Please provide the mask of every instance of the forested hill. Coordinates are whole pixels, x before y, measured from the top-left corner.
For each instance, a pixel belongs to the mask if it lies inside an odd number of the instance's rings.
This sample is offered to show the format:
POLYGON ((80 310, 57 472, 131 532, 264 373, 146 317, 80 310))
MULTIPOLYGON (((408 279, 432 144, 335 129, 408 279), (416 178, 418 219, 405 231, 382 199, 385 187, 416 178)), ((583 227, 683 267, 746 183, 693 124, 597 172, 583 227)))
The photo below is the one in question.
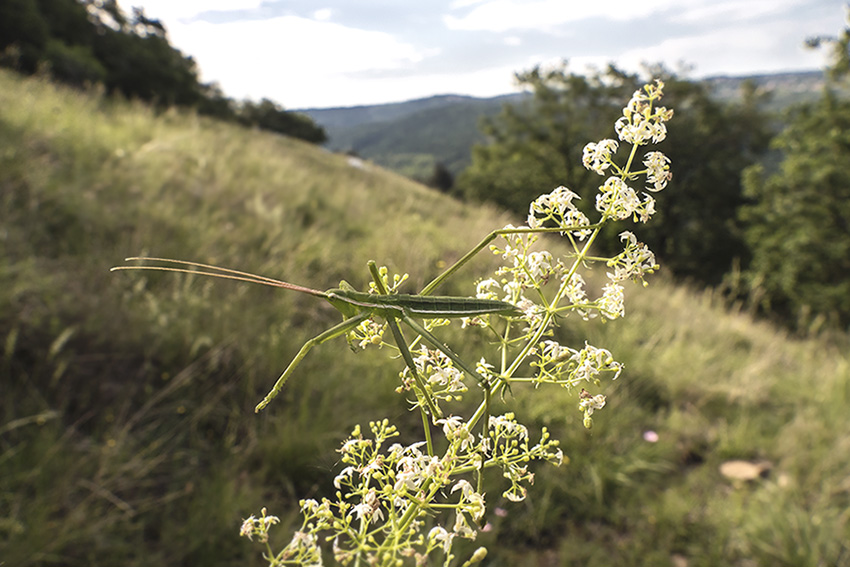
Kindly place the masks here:
MULTIPOLYGON (((335 108, 299 110, 325 129, 328 135, 327 147, 335 151, 350 152, 413 178, 426 181, 436 164, 442 164, 455 177, 470 164, 471 147, 486 140, 479 127, 481 118, 496 115, 506 102, 513 104, 530 97, 530 93, 521 92, 488 98, 480 98, 458 95, 442 95, 396 103, 335 108)), ((741 99, 741 86, 747 81, 755 83, 761 92, 770 95, 767 101, 767 110, 777 110, 795 103, 815 100, 823 87, 823 74, 820 70, 746 76, 719 76, 704 80, 718 100, 730 102, 741 99)))

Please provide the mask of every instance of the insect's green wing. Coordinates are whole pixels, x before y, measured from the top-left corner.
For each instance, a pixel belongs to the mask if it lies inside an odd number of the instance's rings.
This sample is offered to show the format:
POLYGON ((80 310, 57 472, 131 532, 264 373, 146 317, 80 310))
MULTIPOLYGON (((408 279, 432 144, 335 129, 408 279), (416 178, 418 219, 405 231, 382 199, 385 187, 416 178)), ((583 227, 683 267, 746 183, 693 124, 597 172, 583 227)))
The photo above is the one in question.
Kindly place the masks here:
POLYGON ((505 316, 516 316, 521 313, 516 306, 503 301, 449 296, 428 296, 401 294, 387 295, 376 295, 359 292, 349 289, 337 289, 328 291, 328 298, 334 306, 345 314, 344 308, 357 312, 368 310, 384 317, 400 318, 404 314, 423 319, 471 317, 488 314, 497 314, 505 316))
POLYGON ((396 295, 387 297, 388 300, 399 305, 404 311, 413 316, 425 319, 432 318, 452 318, 471 317, 489 314, 496 314, 506 316, 516 316, 521 313, 516 306, 506 302, 494 300, 449 296, 396 295))

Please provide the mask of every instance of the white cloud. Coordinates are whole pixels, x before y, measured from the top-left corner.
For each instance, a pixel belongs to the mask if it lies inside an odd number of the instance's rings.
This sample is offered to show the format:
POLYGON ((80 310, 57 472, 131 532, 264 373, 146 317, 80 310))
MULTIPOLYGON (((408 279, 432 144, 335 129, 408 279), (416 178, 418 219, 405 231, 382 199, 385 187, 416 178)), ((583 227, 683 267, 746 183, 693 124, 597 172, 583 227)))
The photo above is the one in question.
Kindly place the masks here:
POLYGON ((330 19, 333 14, 333 10, 329 8, 317 9, 313 14, 313 19, 320 21, 326 21, 330 19))
MULTIPOLYGON (((396 19, 371 18, 367 29, 357 29, 358 24, 344 25, 351 12, 344 0, 319 0, 297 18, 292 11, 274 16, 269 0, 134 0, 144 6, 148 16, 164 21, 173 45, 197 61, 203 82, 218 81, 226 95, 237 99, 269 97, 289 108, 333 106, 389 102, 444 93, 490 96, 513 91, 513 73, 569 55, 571 70, 582 71, 588 63, 600 68, 612 61, 629 71, 638 71, 641 62, 663 62, 675 69, 678 61, 696 65, 694 75, 751 73, 820 67, 824 55, 801 50, 803 38, 838 28, 842 10, 825 6, 835 0, 605 0, 451 0, 446 10, 444 0, 420 0, 421 11, 445 12, 432 29, 422 28, 416 36, 402 35, 396 19), (417 64, 442 52, 446 51, 442 69, 434 71, 439 59, 417 64), (617 20, 618 36, 605 37, 609 22, 617 20), (633 21, 642 25, 631 33, 621 33, 633 21), (204 12, 221 12, 214 18, 200 18, 204 12), (472 73, 458 70, 491 65, 472 73), (495 38, 479 31, 503 34, 495 38), (253 12, 251 18, 236 15, 253 12)), ((120 0, 126 8, 134 4, 133 0, 120 0)))
MULTIPOLYGON (((617 20, 625 20, 648 15, 655 11, 678 4, 677 0, 646 0, 639 2, 632 0, 611 0, 603 2, 552 0, 489 0, 477 6, 464 16, 444 15, 443 22, 449 29, 500 32, 522 29, 533 29, 552 32, 556 26, 593 17, 601 17, 617 20)), ((452 5, 453 9, 465 8, 470 2, 457 2, 452 5)))
POLYGON ((450 5, 450 9, 456 9, 463 8, 474 5, 483 3, 488 0, 454 0, 450 5))
POLYGON ((143 3, 146 15, 152 18, 161 19, 169 23, 178 20, 186 20, 203 12, 214 11, 249 10, 260 7, 264 0, 142 0, 122 2, 122 6, 128 7, 143 3))
POLYGON ((671 16, 670 21, 678 23, 686 23, 699 24, 703 26, 719 23, 740 22, 746 20, 752 20, 776 14, 799 5, 800 0, 720 0, 708 3, 692 3, 691 6, 683 5, 681 12, 671 16))
POLYGON ((672 66, 679 62, 695 64, 694 73, 696 77, 723 74, 746 74, 821 67, 824 61, 823 53, 804 49, 802 45, 806 32, 798 27, 795 22, 782 21, 756 28, 744 24, 712 29, 702 34, 669 39, 651 47, 628 50, 617 58, 619 64, 630 70, 637 70, 642 62, 652 63, 663 61, 672 66), (789 42, 789 37, 800 36, 796 44, 789 42))
POLYGON ((196 58, 204 82, 216 81, 229 96, 243 98, 264 96, 273 99, 287 107, 317 105, 319 100, 336 101, 347 98, 352 85, 346 77, 361 73, 404 68, 422 59, 430 53, 419 51, 409 44, 403 43, 386 33, 348 28, 332 22, 323 22, 292 16, 284 16, 262 20, 242 20, 219 24, 202 21, 178 22, 171 25, 169 32, 176 47, 196 58))

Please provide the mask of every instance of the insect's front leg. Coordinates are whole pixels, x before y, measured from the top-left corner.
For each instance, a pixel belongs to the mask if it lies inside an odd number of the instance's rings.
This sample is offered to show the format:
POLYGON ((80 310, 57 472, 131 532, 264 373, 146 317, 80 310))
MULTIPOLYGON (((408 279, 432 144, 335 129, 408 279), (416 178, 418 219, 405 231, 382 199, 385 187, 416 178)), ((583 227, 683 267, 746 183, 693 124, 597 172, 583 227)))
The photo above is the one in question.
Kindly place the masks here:
POLYGON ((277 396, 291 374, 300 362, 314 346, 318 345, 339 336, 347 333, 358 325, 364 320, 369 317, 369 314, 364 312, 348 319, 316 336, 305 342, 299 351, 278 379, 272 389, 260 403, 256 406, 255 411, 257 413, 266 407, 272 399, 277 396))

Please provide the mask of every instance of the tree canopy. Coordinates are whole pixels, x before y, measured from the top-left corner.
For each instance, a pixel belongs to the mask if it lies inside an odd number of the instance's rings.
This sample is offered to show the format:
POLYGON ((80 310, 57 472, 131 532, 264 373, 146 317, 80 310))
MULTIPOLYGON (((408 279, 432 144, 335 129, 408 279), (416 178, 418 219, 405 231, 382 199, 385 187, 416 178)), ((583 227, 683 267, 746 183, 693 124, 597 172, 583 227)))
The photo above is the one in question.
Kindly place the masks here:
POLYGON ((740 216, 746 224, 746 242, 752 252, 753 262, 743 274, 748 293, 762 308, 784 317, 804 329, 810 329, 826 322, 847 326, 850 322, 850 169, 850 101, 836 97, 835 90, 848 80, 850 72, 850 27, 846 27, 838 38, 815 38, 809 41, 811 46, 828 45, 832 47, 834 61, 827 75, 829 79, 820 101, 793 108, 788 118, 788 125, 771 144, 783 156, 778 170, 767 176, 763 166, 754 166, 745 172, 745 190, 749 203, 741 209, 740 216))
MULTIPOLYGON (((649 76, 662 79, 666 83, 664 104, 678 110, 677 123, 660 149, 673 161, 676 173, 669 190, 658 202, 658 211, 651 225, 634 229, 676 275, 712 284, 718 283, 736 259, 746 255, 735 211, 743 202, 740 172, 755 161, 768 142, 767 120, 758 110, 752 88, 741 105, 726 106, 712 99, 704 84, 681 79, 661 66, 648 69, 649 76)), ((584 76, 569 72, 566 62, 556 68, 545 70, 539 67, 517 75, 519 85, 531 90, 534 96, 525 104, 506 105, 502 113, 483 122, 482 128, 490 141, 473 149, 473 163, 458 179, 459 191, 469 198, 490 201, 521 214, 538 193, 564 184, 581 196, 588 207, 593 207, 598 177, 580 166, 584 144, 613 136, 609 126, 621 113, 621 101, 639 87, 643 79, 613 67, 584 76)))

